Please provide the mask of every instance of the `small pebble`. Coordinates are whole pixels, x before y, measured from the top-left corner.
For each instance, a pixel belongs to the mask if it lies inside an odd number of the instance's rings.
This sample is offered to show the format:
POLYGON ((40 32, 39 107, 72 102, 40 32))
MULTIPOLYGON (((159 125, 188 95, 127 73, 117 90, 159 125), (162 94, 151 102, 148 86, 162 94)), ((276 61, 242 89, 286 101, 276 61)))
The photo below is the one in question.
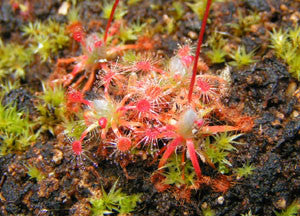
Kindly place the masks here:
POLYGON ((278 199, 276 203, 275 202, 275 207, 279 209, 285 209, 286 207, 286 201, 282 196, 280 199, 279 197, 279 201, 278 199))
POLYGON ((61 151, 57 149, 53 149, 53 153, 54 153, 52 160, 53 160, 55 164, 60 164, 62 159, 63 159, 63 155, 62 151, 61 151))
POLYGON ((193 31, 189 31, 188 33, 188 37, 195 40, 195 39, 199 38, 198 37, 197 33, 193 31))
POLYGON ((217 199, 217 203, 221 205, 223 204, 225 199, 224 198, 223 196, 219 196, 217 199))
POLYGON ((61 15, 67 15, 68 11, 70 7, 71 6, 69 2, 65 1, 65 3, 64 1, 58 10, 58 14, 61 15))

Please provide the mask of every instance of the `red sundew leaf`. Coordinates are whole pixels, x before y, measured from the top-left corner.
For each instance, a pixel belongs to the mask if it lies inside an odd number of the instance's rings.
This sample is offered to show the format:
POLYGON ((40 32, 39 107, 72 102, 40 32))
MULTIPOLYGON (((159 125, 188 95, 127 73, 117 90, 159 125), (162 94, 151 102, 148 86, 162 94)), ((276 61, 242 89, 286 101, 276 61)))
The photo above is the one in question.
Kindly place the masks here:
POLYGON ((194 168, 197 175, 198 179, 201 179, 202 176, 201 171, 201 167, 200 169, 199 163, 198 161, 196 151, 195 153, 194 142, 193 143, 192 139, 187 139, 186 142, 187 147, 190 157, 191 160, 194 168))
POLYGON ((162 157, 159 163, 159 164, 158 168, 160 168, 164 166, 167 161, 167 160, 173 153, 178 145, 179 145, 183 142, 183 138, 181 137, 177 137, 177 138, 171 141, 171 143, 169 143, 167 148, 162 157))
POLYGON ((201 129, 201 132, 204 133, 211 134, 223 132, 234 131, 239 130, 239 128, 237 127, 225 125, 220 125, 222 126, 206 126, 201 129))

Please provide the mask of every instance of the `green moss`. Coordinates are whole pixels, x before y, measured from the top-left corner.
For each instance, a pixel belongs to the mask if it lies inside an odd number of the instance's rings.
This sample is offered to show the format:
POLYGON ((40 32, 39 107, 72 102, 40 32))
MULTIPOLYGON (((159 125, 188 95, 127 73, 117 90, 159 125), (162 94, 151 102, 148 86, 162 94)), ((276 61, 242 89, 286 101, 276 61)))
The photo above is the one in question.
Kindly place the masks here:
POLYGON ((253 215, 251 210, 248 211, 250 212, 243 214, 240 215, 243 216, 255 216, 254 213, 253 215))
POLYGON ((226 25, 230 26, 233 30, 234 35, 240 37, 238 36, 244 35, 251 30, 251 26, 259 23, 261 18, 261 17, 258 12, 251 12, 249 15, 245 16, 243 15, 241 10, 238 10, 238 14, 237 21, 236 23, 230 23, 226 25))
POLYGON ((28 48, 26 48, 22 45, 11 43, 4 44, 0 37, 0 79, 1 79, 8 75, 11 75, 16 79, 25 77, 25 70, 27 66, 31 63, 33 59, 33 55, 32 51, 28 48))
POLYGON ((289 72, 290 72, 292 76, 299 80, 300 80, 300 26, 296 26, 295 28, 284 31, 283 29, 279 29, 277 32, 274 28, 272 33, 270 33, 271 46, 270 47, 274 49, 277 57, 281 58, 282 59, 287 63, 289 72))
POLYGON ((72 7, 69 11, 67 15, 68 23, 74 23, 80 20, 79 12, 79 8, 77 7, 72 7))
POLYGON ((175 20, 178 20, 182 18, 185 12, 184 9, 184 7, 181 2, 177 1, 173 1, 175 2, 172 2, 172 8, 173 8, 175 12, 174 16, 175 20))
POLYGON ((227 54, 228 55, 224 48, 227 43, 227 39, 224 38, 225 34, 221 32, 217 31, 214 31, 208 39, 207 41, 208 45, 213 49, 209 51, 208 50, 207 55, 212 63, 221 63, 225 62, 225 58, 227 54))
POLYGON ((114 212, 118 212, 121 214, 127 214, 133 211, 136 207, 137 203, 140 199, 141 194, 138 194, 128 195, 122 192, 120 188, 116 190, 116 188, 117 182, 116 181, 108 193, 102 188, 102 195, 101 197, 93 198, 90 199, 92 216, 101 216, 106 214, 110 214, 114 212))
MULTIPOLYGON (((114 18, 115 20, 119 20, 123 18, 122 17, 126 15, 128 11, 127 12, 127 8, 121 0, 118 5, 118 6, 115 11, 114 18)), ((115 1, 104 1, 104 5, 102 7, 103 12, 102 13, 102 17, 106 19, 109 19, 112 9, 114 2, 115 1)))
POLYGON ((64 88, 60 86, 56 86, 52 88, 50 87, 46 87, 43 83, 43 87, 44 91, 43 94, 39 97, 41 101, 40 102, 37 106, 38 111, 40 112, 40 117, 39 115, 38 121, 41 125, 42 129, 42 131, 46 131, 49 130, 53 135, 54 133, 54 128, 59 124, 66 121, 66 108, 67 110, 65 94, 64 88))
POLYGON ((215 216, 215 211, 209 207, 205 208, 202 208, 202 212, 203 216, 215 216))
POLYGON ((239 46, 237 50, 230 54, 230 57, 234 60, 230 62, 230 65, 239 67, 240 68, 244 66, 246 66, 256 62, 257 61, 253 59, 254 55, 254 50, 248 53, 247 54, 246 50, 244 46, 239 46))
POLYGON ((83 118, 83 112, 79 112, 77 115, 70 119, 66 120, 63 124, 64 128, 65 128, 64 132, 68 137, 72 137, 76 139, 74 140, 79 140, 82 134, 86 128, 86 126, 85 122, 83 118))
POLYGON ((241 136, 241 134, 235 135, 231 135, 227 133, 222 133, 214 136, 215 142, 211 142, 210 138, 205 139, 205 153, 211 161, 213 163, 217 165, 218 169, 221 173, 227 173, 229 172, 229 168, 227 168, 232 166, 230 162, 228 161, 227 157, 229 153, 237 149, 231 144, 241 144, 241 143, 234 141, 236 139, 241 136))
POLYGON ((243 167, 235 169, 235 172, 238 178, 245 177, 247 177, 252 174, 255 169, 256 168, 248 163, 250 162, 247 162, 247 163, 243 165, 243 167))
POLYGON ((140 2, 142 0, 128 0, 127 3, 129 5, 134 5, 140 2))
POLYGON ((37 167, 33 166, 27 166, 25 165, 28 170, 27 173, 30 177, 30 179, 36 179, 38 182, 44 179, 45 177, 46 179, 46 177, 43 172, 40 171, 37 167))
POLYGON ((26 26, 23 26, 22 30, 24 34, 24 36, 28 37, 28 40, 30 44, 31 53, 38 54, 43 62, 47 61, 51 55, 56 55, 60 49, 68 45, 69 41, 69 38, 66 33, 65 29, 65 25, 56 22, 52 20, 48 20, 43 23, 39 21, 35 21, 34 23, 30 23, 26 26))
POLYGON ((291 205, 286 208, 286 210, 284 210, 281 212, 275 212, 275 215, 278 216, 294 216, 298 215, 298 214, 300 211, 300 203, 298 201, 294 201, 291 205))
POLYGON ((195 178, 195 173, 191 161, 188 161, 183 164, 181 162, 181 155, 180 157, 176 154, 174 154, 168 161, 168 163, 162 168, 166 170, 162 175, 166 177, 163 182, 165 184, 174 185, 179 188, 183 185, 187 185, 189 186, 194 185, 195 178))
POLYGON ((29 146, 37 140, 38 133, 34 133, 34 129, 35 124, 29 120, 28 115, 26 115, 22 112, 18 111, 15 106, 3 106, 0 102, 0 132, 2 140, 0 142, 0 156, 17 151, 23 151, 29 146))

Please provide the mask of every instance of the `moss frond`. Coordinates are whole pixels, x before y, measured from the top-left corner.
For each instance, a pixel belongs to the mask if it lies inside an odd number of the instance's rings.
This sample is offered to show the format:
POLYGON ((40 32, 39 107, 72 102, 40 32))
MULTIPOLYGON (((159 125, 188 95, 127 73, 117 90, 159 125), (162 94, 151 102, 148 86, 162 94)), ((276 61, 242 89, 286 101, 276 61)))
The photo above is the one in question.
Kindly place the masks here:
POLYGON ((235 169, 235 172, 238 178, 245 177, 247 177, 253 173, 253 172, 256 168, 253 166, 248 163, 250 162, 247 162, 247 163, 243 165, 243 167, 235 169))
POLYGON ((278 31, 274 29, 273 28, 273 32, 270 33, 270 39, 271 43, 270 47, 274 49, 277 57, 282 59, 287 63, 289 71, 293 77, 294 77, 299 80, 300 80, 300 27, 296 26, 295 28, 284 31, 283 29, 279 29, 278 31))
POLYGON ((294 201, 291 205, 286 208, 288 209, 281 211, 283 212, 275 212, 275 215, 278 216, 294 216, 298 215, 298 214, 300 210, 300 205, 299 201, 294 201))
POLYGON ((233 66, 236 66, 240 68, 240 67, 248 65, 256 62, 257 61, 253 59, 254 55, 254 50, 248 53, 246 52, 246 48, 243 46, 239 46, 237 50, 230 54, 230 57, 234 60, 229 63, 233 66))
POLYGON ((66 121, 66 109, 67 109, 65 93, 64 89, 60 86, 56 86, 52 88, 50 87, 46 87, 43 83, 43 87, 44 91, 43 94, 39 97, 41 101, 40 102, 37 106, 37 108, 40 113, 40 115, 38 119, 39 122, 42 126, 42 130, 44 131, 49 130, 53 135, 54 133, 54 127, 59 123, 66 121))
POLYGON ((234 141, 236 139, 242 135, 243 134, 231 135, 227 134, 229 133, 222 133, 214 136, 215 141, 212 143, 209 137, 205 141, 205 153, 211 161, 212 163, 217 164, 218 168, 218 170, 222 173, 228 173, 229 171, 228 166, 230 167, 232 166, 227 157, 231 151, 237 150, 236 149, 232 144, 241 144, 241 143, 234 141))
MULTIPOLYGON (((115 20, 119 20, 123 18, 122 17, 126 15, 128 11, 126 5, 125 6, 123 2, 120 2, 117 7, 114 15, 115 20)), ((114 2, 115 1, 104 1, 104 5, 102 7, 103 11, 102 13, 102 17, 106 19, 109 19, 112 9, 114 2)))
POLYGON ((35 124, 29 120, 28 116, 21 112, 17 110, 15 106, 3 106, 0 102, 0 132, 2 139, 0 146, 0 156, 2 156, 15 151, 21 151, 25 150, 27 146, 31 145, 37 139, 38 133, 34 133, 34 129, 35 124))
POLYGON ((106 214, 110 214, 114 212, 118 212, 121 214, 127 214, 133 211, 135 208, 140 199, 141 194, 138 194, 128 195, 122 192, 120 188, 116 190, 117 181, 116 181, 108 193, 102 188, 102 195, 101 197, 93 198, 90 199, 92 216, 101 216, 106 214))
POLYGON ((44 179, 45 177, 46 179, 46 177, 43 172, 38 169, 37 167, 33 166, 29 166, 25 165, 28 170, 27 173, 30 177, 30 179, 36 179, 38 182, 44 179))
POLYGON ((68 45, 69 41, 69 38, 65 30, 65 25, 61 24, 50 19, 43 23, 39 21, 35 21, 34 23, 30 23, 26 26, 23 26, 22 30, 25 37, 28 37, 29 42, 32 53, 38 54, 43 62, 47 61, 49 57, 54 54, 57 54, 58 50, 59 50, 68 45))
POLYGON ((33 56, 33 55, 30 49, 26 48, 22 45, 17 44, 13 43, 4 44, 0 38, 0 79, 6 77, 4 76, 10 75, 14 76, 16 79, 19 78, 24 78, 25 76, 25 68, 32 62, 33 56))

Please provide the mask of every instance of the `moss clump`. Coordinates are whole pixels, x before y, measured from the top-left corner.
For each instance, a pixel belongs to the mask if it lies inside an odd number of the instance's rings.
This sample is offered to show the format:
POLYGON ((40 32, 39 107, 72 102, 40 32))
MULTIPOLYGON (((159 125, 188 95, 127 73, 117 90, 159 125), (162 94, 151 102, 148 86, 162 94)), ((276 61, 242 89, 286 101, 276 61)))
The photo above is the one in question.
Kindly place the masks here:
POLYGON ((244 167, 238 168, 236 169, 235 172, 238 178, 245 177, 247 177, 252 174, 255 169, 256 168, 248 163, 250 162, 247 162, 247 163, 242 166, 244 167))
POLYGON ((65 25, 56 22, 52 20, 48 20, 43 23, 39 21, 35 21, 34 23, 30 23, 22 28, 23 33, 24 31, 24 36, 27 36, 30 45, 30 49, 33 54, 38 54, 43 62, 47 61, 49 57, 53 54, 57 54, 59 50, 66 46, 69 42, 69 38, 66 33, 65 29, 65 25))
POLYGON ((15 151, 23 151, 37 139, 38 133, 34 133, 34 128, 35 124, 29 120, 28 115, 26 115, 22 112, 18 111, 15 106, 3 106, 0 102, 0 132, 2 140, 0 140, 0 156, 2 156, 15 151))
POLYGON ((27 173, 30 177, 30 179, 36 179, 38 182, 44 179, 45 177, 46 179, 46 177, 43 172, 40 171, 37 167, 33 166, 27 166, 25 165, 28 170, 27 173))
POLYGON ((286 210, 284 210, 281 212, 275 212, 275 215, 278 216, 294 216, 298 215, 298 214, 300 210, 300 205, 299 201, 294 201, 291 205, 286 208, 286 210))
POLYGON ((236 66, 240 68, 244 66, 246 66, 256 62, 257 61, 253 59, 254 55, 254 50, 248 53, 246 52, 246 48, 243 46, 239 46, 237 50, 230 54, 230 57, 234 60, 229 63, 233 66, 236 66))
POLYGON ((1 79, 8 75, 11 75, 16 79, 25 77, 25 68, 32 62, 33 56, 31 50, 28 48, 26 48, 22 45, 11 43, 4 44, 0 37, 0 79, 1 79))
POLYGON ((137 194, 129 195, 126 194, 121 191, 121 188, 116 190, 116 186, 117 182, 115 182, 108 194, 102 187, 102 196, 98 198, 92 198, 91 197, 90 202, 92 205, 91 210, 92 214, 90 215, 95 216, 101 216, 106 214, 110 214, 114 212, 118 212, 121 214, 127 214, 133 211, 135 208, 139 200, 141 195, 137 194))
POLYGON ((65 93, 64 89, 60 86, 56 86, 52 88, 50 87, 46 87, 43 83, 43 87, 44 91, 43 94, 38 97, 42 100, 41 101, 37 106, 37 108, 40 113, 38 120, 42 127, 42 131, 50 131, 53 135, 54 133, 54 129, 56 125, 58 125, 66 120, 66 113, 67 107, 65 93))
POLYGON ((293 77, 294 77, 299 80, 300 80, 300 26, 296 26, 295 28, 286 30, 285 32, 283 29, 279 29, 277 32, 274 28, 272 33, 270 33, 271 37, 270 39, 271 41, 271 45, 270 47, 274 49, 277 57, 278 57, 284 60, 288 66, 289 71, 293 77))
POLYGON ((231 144, 241 144, 241 143, 234 141, 236 139, 241 136, 241 134, 235 135, 231 135, 227 133, 222 133, 214 136, 215 142, 212 143, 210 139, 208 137, 205 141, 205 153, 211 162, 218 165, 218 170, 222 173, 228 173, 229 171, 228 167, 232 166, 230 162, 227 159, 228 154, 233 151, 237 149, 231 144))

